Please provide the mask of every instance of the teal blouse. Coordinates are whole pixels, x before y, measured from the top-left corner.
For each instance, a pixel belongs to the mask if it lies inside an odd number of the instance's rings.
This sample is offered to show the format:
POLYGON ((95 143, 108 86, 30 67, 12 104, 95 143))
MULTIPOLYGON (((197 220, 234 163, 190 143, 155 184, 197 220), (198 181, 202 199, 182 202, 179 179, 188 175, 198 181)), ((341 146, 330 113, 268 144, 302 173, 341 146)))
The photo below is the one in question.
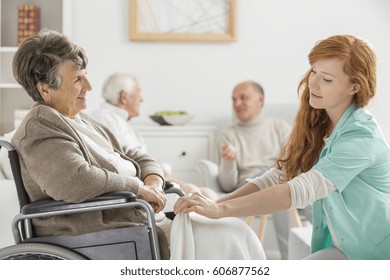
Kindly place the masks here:
POLYGON ((312 252, 333 246, 333 242, 327 225, 324 211, 326 211, 334 230, 338 243, 349 259, 390 259, 390 150, 377 123, 368 110, 351 105, 343 114, 321 152, 319 161, 313 168, 318 171, 335 185, 336 191, 324 198, 313 203, 313 219, 312 252), (321 206, 323 202, 325 210, 321 206))

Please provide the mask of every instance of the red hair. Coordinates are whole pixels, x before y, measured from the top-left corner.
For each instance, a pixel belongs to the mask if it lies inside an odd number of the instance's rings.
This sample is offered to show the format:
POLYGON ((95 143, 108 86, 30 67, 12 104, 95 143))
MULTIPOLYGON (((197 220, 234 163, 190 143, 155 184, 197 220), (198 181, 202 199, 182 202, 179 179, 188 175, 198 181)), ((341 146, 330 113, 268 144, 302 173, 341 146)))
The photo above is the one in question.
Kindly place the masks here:
MULTIPOLYGON (((331 123, 325 109, 316 109, 310 106, 309 102, 310 94, 308 86, 308 81, 311 69, 304 76, 298 87, 298 95, 301 101, 300 107, 295 120, 295 124, 288 140, 281 152, 279 159, 277 162, 277 168, 285 170, 286 175, 284 179, 286 181, 290 180, 301 173, 309 171, 315 164, 318 160, 319 154, 323 146, 323 138, 330 133, 331 123)), ((358 107, 362 107, 367 105, 370 99, 374 97, 376 90, 376 56, 373 50, 365 41, 350 35, 337 35, 318 42, 314 46, 308 56, 310 65, 321 59, 332 58, 340 58, 345 62, 343 69, 346 74, 350 77, 352 83, 360 84, 360 91, 354 95, 353 103, 358 107)))

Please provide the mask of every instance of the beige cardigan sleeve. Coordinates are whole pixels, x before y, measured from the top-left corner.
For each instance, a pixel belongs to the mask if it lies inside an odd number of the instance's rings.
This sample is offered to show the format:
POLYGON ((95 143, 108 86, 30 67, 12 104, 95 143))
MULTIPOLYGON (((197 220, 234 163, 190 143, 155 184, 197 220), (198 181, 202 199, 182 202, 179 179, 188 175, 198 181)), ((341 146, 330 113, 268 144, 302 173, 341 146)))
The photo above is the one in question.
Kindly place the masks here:
MULTIPOLYGON (((79 202, 87 200, 108 192, 119 191, 130 191, 138 194, 139 181, 137 179, 119 175, 111 163, 86 146, 75 130, 57 113, 52 109, 42 104, 32 109, 15 134, 12 140, 20 156, 22 174, 30 199, 33 201, 49 197, 70 202, 79 202)), ((126 157, 132 158, 139 170, 138 175, 141 180, 150 173, 155 173, 162 176, 162 171, 158 164, 148 155, 127 151, 126 157)), ((124 154, 123 150, 118 145, 116 139, 110 139, 109 131, 102 136, 108 137, 118 151, 124 154)), ((105 128, 100 128, 100 132, 105 131, 105 128)))

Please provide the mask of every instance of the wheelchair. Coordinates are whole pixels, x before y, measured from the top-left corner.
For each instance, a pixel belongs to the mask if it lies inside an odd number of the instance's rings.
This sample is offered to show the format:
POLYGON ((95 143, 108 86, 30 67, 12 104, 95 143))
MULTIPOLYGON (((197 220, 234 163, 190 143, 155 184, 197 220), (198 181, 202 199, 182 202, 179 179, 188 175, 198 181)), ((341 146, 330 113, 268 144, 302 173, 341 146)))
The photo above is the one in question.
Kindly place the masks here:
MULTIPOLYGON (((23 183, 18 154, 12 144, 4 140, 0 140, 0 148, 7 149, 18 197, 20 213, 15 216, 12 222, 11 229, 16 244, 0 249, 0 260, 129 260, 153 260, 160 259, 160 255, 153 209, 146 201, 139 199, 132 192, 118 192, 108 193, 81 203, 69 203, 62 201, 46 200, 30 202, 23 183), (99 211, 126 207, 136 207, 144 211, 148 222, 144 225, 104 230, 78 235, 67 235, 38 237, 34 235, 32 219, 60 215, 66 215, 94 211, 99 211)), ((164 190, 166 194, 184 195, 180 189, 167 182, 164 190)), ((173 219, 174 213, 166 213, 167 217, 173 219)))

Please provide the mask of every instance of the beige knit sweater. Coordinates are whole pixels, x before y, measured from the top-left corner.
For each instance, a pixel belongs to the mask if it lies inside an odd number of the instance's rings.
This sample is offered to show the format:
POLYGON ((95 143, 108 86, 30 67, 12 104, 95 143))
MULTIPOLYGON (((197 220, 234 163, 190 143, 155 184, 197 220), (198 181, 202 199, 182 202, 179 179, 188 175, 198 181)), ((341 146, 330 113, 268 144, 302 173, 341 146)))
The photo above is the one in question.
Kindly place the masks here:
MULTIPOLYGON (((79 202, 87 200, 108 192, 119 191, 130 191, 138 195, 139 181, 135 178, 120 176, 112 164, 87 146, 78 134, 60 113, 52 108, 41 104, 36 104, 25 118, 15 133, 12 142, 19 154, 23 180, 31 202, 49 198, 71 202, 79 202)), ((35 219, 33 223, 36 235, 40 236, 69 234, 74 235, 100 230, 134 225, 145 222, 144 216, 136 209, 118 209, 77 214, 70 216, 55 216, 43 219, 35 219)), ((143 180, 148 174, 156 174, 163 177, 163 172, 159 164, 151 157, 138 151, 120 147, 118 142, 108 129, 97 123, 84 114, 80 113, 81 119, 90 124, 111 143, 115 151, 119 153, 121 157, 133 162, 136 167, 138 179, 143 180)))
POLYGON ((252 178, 256 175, 261 173, 274 166, 284 143, 288 138, 291 128, 285 121, 277 119, 266 118, 260 115, 252 121, 246 122, 239 121, 235 124, 221 131, 217 140, 217 144, 219 163, 219 172, 218 177, 220 185, 225 192, 230 192, 234 190, 237 183, 241 180, 248 178, 252 178), (223 145, 228 143, 237 149, 236 160, 225 160, 219 155, 223 145))

